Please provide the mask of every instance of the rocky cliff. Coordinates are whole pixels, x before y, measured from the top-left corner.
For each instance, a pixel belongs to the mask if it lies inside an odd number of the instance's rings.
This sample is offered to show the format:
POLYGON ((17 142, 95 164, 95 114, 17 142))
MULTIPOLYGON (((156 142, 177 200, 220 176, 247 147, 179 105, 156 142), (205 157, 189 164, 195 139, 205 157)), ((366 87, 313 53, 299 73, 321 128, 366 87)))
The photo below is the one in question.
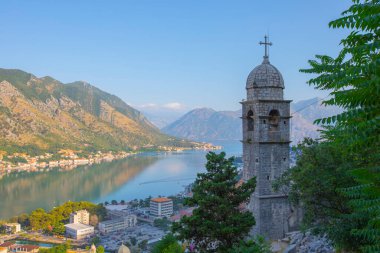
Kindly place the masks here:
POLYGON ((39 78, 31 74, 20 70, 0 69, 0 149, 14 151, 57 150, 63 148, 98 150, 116 150, 149 147, 161 145, 190 146, 194 144, 176 139, 163 134, 138 111, 126 104, 119 98, 103 91, 85 82, 77 82, 64 84, 50 77, 39 78))

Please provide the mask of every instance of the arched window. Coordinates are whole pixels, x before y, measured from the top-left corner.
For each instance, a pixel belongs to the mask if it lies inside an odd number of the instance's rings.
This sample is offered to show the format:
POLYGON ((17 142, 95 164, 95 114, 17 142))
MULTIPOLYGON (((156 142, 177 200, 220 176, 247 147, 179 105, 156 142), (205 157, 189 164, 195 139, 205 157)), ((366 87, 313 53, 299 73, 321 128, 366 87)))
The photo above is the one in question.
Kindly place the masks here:
POLYGON ((247 119, 248 131, 253 131, 254 129, 253 111, 251 110, 249 110, 247 114, 247 119))
POLYGON ((280 115, 278 110, 273 109, 273 110, 270 111, 269 116, 269 124, 273 127, 277 127, 279 124, 280 119, 280 115))

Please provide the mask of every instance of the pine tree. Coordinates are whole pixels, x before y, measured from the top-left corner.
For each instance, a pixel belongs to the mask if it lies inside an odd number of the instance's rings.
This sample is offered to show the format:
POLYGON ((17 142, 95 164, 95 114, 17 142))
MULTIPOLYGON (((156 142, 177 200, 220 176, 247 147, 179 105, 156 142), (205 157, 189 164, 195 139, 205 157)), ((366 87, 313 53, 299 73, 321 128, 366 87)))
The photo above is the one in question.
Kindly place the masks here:
POLYGON ((196 249, 202 252, 226 252, 239 243, 248 233, 255 222, 253 215, 249 212, 242 212, 240 206, 248 201, 255 188, 256 182, 255 177, 240 185, 239 184, 237 168, 233 164, 234 158, 225 158, 226 154, 223 152, 217 154, 210 152, 206 155, 207 161, 206 168, 207 172, 198 174, 193 187, 193 197, 185 199, 185 205, 195 207, 192 216, 182 218, 179 223, 173 223, 173 231, 181 241, 187 241, 195 246, 196 249))

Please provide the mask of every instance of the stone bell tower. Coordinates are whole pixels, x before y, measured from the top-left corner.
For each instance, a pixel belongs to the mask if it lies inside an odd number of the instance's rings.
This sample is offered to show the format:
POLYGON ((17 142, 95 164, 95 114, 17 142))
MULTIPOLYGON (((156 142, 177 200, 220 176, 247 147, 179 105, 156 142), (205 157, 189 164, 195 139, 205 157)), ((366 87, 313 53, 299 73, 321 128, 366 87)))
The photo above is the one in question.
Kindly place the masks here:
POLYGON ((270 64, 268 53, 268 46, 272 45, 265 35, 265 41, 259 43, 265 46, 265 55, 262 63, 251 71, 246 81, 247 98, 241 102, 242 106, 243 134, 243 159, 244 163, 243 172, 243 176, 246 180, 252 177, 256 177, 257 183, 255 191, 252 195, 248 206, 249 210, 253 212, 256 220, 256 224, 253 229, 253 233, 262 235, 268 239, 281 239, 289 230, 290 206, 286 195, 280 192, 275 192, 272 187, 273 181, 282 175, 282 173, 289 168, 290 120, 290 104, 291 100, 283 100, 284 81, 282 76, 277 68, 270 64))

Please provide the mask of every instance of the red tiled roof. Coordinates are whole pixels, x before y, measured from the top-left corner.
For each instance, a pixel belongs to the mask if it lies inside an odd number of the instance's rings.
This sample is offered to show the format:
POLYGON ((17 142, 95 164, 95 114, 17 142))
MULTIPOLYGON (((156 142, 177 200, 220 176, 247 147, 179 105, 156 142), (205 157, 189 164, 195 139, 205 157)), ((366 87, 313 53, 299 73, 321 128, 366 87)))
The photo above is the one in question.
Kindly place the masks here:
POLYGON ((13 242, 5 242, 2 244, 0 244, 0 247, 9 247, 13 245, 15 245, 15 243, 13 242))
POLYGON ((171 199, 164 197, 160 197, 162 198, 152 198, 151 201, 155 202, 159 202, 159 203, 163 202, 167 202, 172 200, 171 199))

